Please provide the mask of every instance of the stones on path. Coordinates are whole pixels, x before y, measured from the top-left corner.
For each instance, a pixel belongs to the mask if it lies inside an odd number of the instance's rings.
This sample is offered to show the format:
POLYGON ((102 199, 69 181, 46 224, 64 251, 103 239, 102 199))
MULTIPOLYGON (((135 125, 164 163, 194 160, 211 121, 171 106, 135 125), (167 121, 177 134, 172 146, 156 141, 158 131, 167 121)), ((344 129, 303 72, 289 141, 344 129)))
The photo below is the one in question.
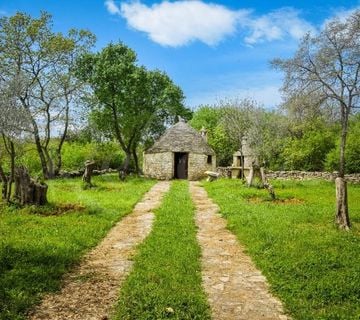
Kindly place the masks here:
POLYGON ((28 317, 32 320, 45 319, 50 320, 81 319, 92 320, 107 319, 112 312, 112 306, 116 303, 121 283, 129 273, 133 264, 131 260, 135 247, 144 240, 150 232, 154 216, 152 211, 160 205, 163 195, 170 189, 170 182, 163 181, 156 184, 134 208, 132 213, 128 215, 115 225, 99 245, 86 255, 81 264, 65 277, 61 293, 47 295, 39 306, 28 317))
POLYGON ((202 251, 202 271, 203 285, 208 297, 214 320, 255 320, 259 319, 268 320, 272 319, 285 320, 290 318, 284 314, 281 302, 276 298, 270 294, 268 285, 264 276, 257 269, 249 257, 244 253, 244 249, 238 242, 235 236, 230 231, 226 229, 226 220, 221 217, 218 213, 219 209, 208 197, 206 191, 196 182, 190 182, 190 190, 196 209, 196 222, 198 229, 198 233, 197 237, 202 251))

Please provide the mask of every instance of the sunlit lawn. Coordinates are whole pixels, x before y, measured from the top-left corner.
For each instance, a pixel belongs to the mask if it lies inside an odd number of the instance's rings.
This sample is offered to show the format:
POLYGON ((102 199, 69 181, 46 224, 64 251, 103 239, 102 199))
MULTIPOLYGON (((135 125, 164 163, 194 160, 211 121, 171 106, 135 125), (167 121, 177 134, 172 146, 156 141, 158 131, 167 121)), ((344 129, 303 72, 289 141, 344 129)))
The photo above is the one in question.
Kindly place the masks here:
POLYGON ((293 181, 281 182, 274 182, 276 193, 281 200, 275 203, 270 201, 266 191, 253 188, 248 188, 239 181, 226 179, 204 184, 209 194, 220 206, 222 215, 228 220, 228 226, 246 247, 249 254, 267 277, 274 292, 279 296, 294 319, 360 319, 360 185, 349 185, 349 196, 350 214, 353 225, 351 232, 339 231, 333 224, 335 208, 335 189, 333 183, 320 181, 297 182, 293 181))
POLYGON ((196 239, 196 229, 194 221, 194 208, 190 198, 187 181, 174 181, 171 190, 165 197, 161 206, 156 212, 156 216, 152 231, 148 238, 139 247, 139 254, 134 257, 135 262, 133 270, 121 289, 120 300, 118 305, 116 319, 127 320, 174 319, 183 320, 187 319, 198 320, 205 320, 210 319, 210 312, 206 297, 201 286, 200 249, 196 239))
POLYGON ((54 291, 58 290, 62 275, 81 258, 84 252, 98 243, 118 220, 131 211, 134 205, 155 182, 148 180, 133 178, 126 182, 120 182, 116 175, 107 175, 94 178, 95 188, 83 191, 80 179, 55 180, 49 182, 49 205, 42 209, 34 207, 22 209, 0 207, 0 319, 23 319, 25 313, 34 303, 38 302, 43 293, 54 291))

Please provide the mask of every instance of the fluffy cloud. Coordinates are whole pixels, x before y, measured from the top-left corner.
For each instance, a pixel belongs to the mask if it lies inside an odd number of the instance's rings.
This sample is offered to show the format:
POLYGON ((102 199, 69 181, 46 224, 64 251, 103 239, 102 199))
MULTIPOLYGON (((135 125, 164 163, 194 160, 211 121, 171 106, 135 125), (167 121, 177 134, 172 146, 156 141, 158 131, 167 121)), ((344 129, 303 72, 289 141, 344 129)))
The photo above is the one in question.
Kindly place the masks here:
POLYGON ((246 15, 248 11, 232 11, 220 5, 212 4, 206 4, 200 1, 187 1, 169 2, 166 1, 149 7, 139 2, 125 3, 121 4, 121 13, 131 27, 140 31, 146 32, 153 41, 162 45, 173 46, 181 46, 195 40, 201 41, 209 45, 214 45, 220 41, 225 37, 232 34, 236 31, 237 22, 241 17, 246 15))
POLYGON ((299 17, 299 12, 290 8, 286 8, 271 12, 257 18, 249 9, 231 10, 221 5, 203 2, 199 0, 183 0, 172 2, 166 1, 150 6, 143 4, 139 1, 127 2, 117 6, 113 0, 108 0, 104 3, 111 14, 118 14, 125 18, 129 26, 136 30, 147 33, 150 39, 161 45, 174 47, 185 45, 193 41, 197 40, 209 45, 215 45, 226 37, 238 32, 245 34, 244 42, 250 45, 260 42, 284 39, 285 37, 300 38, 308 31, 315 30, 309 23, 299 17))
POLYGON ((269 13, 263 16, 245 21, 242 23, 250 30, 250 34, 245 38, 245 42, 249 44, 254 44, 258 42, 278 40, 284 39, 285 37, 289 36, 296 39, 300 39, 307 32, 315 32, 315 28, 309 23, 299 17, 299 12, 291 8, 284 8, 269 13))

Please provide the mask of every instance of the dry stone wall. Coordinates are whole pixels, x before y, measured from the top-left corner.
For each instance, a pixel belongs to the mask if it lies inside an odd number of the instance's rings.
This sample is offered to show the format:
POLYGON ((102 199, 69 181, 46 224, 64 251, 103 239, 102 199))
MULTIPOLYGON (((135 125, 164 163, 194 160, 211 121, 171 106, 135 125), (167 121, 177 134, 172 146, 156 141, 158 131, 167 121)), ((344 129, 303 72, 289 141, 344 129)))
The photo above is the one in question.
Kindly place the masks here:
POLYGON ((191 180, 198 180, 203 178, 206 177, 205 171, 215 171, 216 163, 216 158, 213 154, 211 164, 207 164, 208 156, 209 155, 201 154, 190 153, 189 155, 188 170, 188 179, 191 180))
MULTIPOLYGON (((296 171, 267 171, 267 177, 271 179, 292 179, 299 180, 320 179, 332 181, 333 181, 337 178, 338 174, 337 172, 318 172, 296 171)), ((349 182, 356 183, 360 183, 360 173, 356 173, 352 174, 349 174, 345 175, 345 180, 349 182)))
POLYGON ((153 178, 161 180, 169 180, 173 178, 174 154, 171 152, 165 152, 161 153, 154 153, 144 154, 143 163, 143 171, 145 177, 153 178))
MULTIPOLYGON (((270 170, 266 172, 268 179, 284 179, 284 180, 288 179, 301 180, 320 179, 334 181, 337 176, 337 172, 318 172, 296 171, 270 171, 270 170)), ((345 180, 352 183, 360 183, 360 173, 355 173, 353 174, 349 174, 345 175, 345 180)), ((231 167, 217 167, 217 171, 221 177, 231 177, 231 167)))

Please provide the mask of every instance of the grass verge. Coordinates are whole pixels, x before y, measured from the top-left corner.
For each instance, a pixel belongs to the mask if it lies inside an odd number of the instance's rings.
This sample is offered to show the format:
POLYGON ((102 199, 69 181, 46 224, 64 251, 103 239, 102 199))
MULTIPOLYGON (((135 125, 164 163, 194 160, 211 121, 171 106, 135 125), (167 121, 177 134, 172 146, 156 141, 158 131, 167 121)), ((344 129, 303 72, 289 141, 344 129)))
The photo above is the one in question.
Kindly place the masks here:
POLYGON ((139 247, 139 252, 135 259, 134 268, 123 285, 121 291, 120 298, 115 319, 129 320, 162 319, 199 319, 203 320, 210 319, 210 313, 206 298, 201 286, 200 255, 200 249, 196 240, 196 228, 194 222, 194 208, 189 196, 188 185, 187 181, 174 181, 170 191, 165 197, 161 206, 156 212, 156 217, 151 234, 139 247))
POLYGON ((276 203, 269 201, 267 191, 246 187, 239 181, 223 180, 203 184, 210 196, 220 206, 222 215, 228 219, 228 227, 246 247, 249 254, 267 277, 274 292, 279 296, 294 319, 360 319, 360 185, 349 185, 349 197, 350 215, 353 225, 351 232, 339 231, 333 224, 335 208, 335 188, 332 183, 323 181, 285 182, 275 181, 274 186, 279 199, 276 203))
POLYGON ((97 187, 89 190, 82 190, 82 183, 80 179, 62 179, 49 181, 49 191, 48 196, 50 204, 42 208, 36 207, 27 207, 22 209, 8 208, 0 205, 0 319, 23 319, 27 310, 40 300, 44 293, 53 292, 59 289, 61 277, 72 266, 79 261, 84 252, 96 245, 119 219, 131 211, 133 207, 143 195, 155 182, 153 181, 134 178, 124 183, 119 181, 116 175, 106 175, 92 178, 97 187))

